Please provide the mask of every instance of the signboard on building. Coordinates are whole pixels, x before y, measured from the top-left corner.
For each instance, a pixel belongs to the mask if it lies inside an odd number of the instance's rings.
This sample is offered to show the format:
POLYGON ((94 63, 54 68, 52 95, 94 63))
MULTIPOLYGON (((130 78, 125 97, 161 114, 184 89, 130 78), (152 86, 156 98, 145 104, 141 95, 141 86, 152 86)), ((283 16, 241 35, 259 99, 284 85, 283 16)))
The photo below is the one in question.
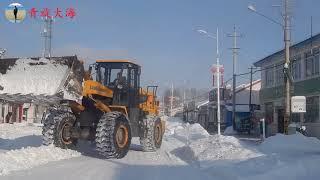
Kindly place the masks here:
POLYGON ((291 112, 294 113, 305 113, 306 111, 306 97, 304 96, 292 96, 291 99, 291 112))
POLYGON ((213 87, 217 87, 217 80, 218 74, 218 70, 219 68, 220 78, 220 87, 222 87, 223 86, 224 78, 223 79, 224 75, 224 69, 223 65, 213 65, 211 69, 211 71, 213 74, 212 78, 213 82, 213 87))

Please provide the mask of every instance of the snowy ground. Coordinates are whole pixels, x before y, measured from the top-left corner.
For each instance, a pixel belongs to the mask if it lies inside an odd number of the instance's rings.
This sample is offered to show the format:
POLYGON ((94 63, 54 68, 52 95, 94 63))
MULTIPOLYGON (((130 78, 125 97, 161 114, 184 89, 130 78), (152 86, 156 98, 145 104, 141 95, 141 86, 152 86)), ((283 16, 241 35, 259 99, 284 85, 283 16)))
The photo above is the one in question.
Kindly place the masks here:
POLYGON ((318 169, 320 161, 320 141, 313 138, 308 138, 298 134, 289 136, 279 135, 268 138, 262 145, 255 142, 242 141, 232 136, 224 136, 210 135, 198 124, 190 125, 181 123, 179 119, 172 118, 167 121, 166 132, 161 149, 156 152, 143 153, 137 139, 133 139, 133 143, 127 156, 123 159, 109 160, 101 159, 92 149, 92 145, 82 142, 77 151, 60 149, 51 146, 47 147, 41 146, 41 127, 24 124, 0 124, 0 179, 83 179, 95 179, 100 180, 117 179, 121 180, 136 179, 148 180, 153 179, 220 179, 269 179, 291 179, 317 179, 320 174, 318 169))

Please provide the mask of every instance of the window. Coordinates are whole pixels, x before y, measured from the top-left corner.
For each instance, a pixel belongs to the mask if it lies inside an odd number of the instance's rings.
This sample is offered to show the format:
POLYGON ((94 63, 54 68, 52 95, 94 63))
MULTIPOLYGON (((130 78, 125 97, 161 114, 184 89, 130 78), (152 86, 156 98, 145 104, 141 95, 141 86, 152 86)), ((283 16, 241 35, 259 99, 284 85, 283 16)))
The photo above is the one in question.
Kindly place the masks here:
POLYGON ((275 73, 276 77, 276 81, 275 79, 276 85, 278 85, 283 84, 284 82, 284 77, 283 68, 283 64, 277 64, 276 67, 275 73))
POLYGON ((266 71, 265 69, 266 79, 266 86, 272 86, 274 81, 273 68, 274 67, 267 67, 266 71))
POLYGON ((306 77, 310 77, 312 76, 319 75, 319 53, 320 52, 316 51, 312 54, 310 50, 309 52, 305 54, 306 60, 306 77))
POLYGON ((305 122, 319 122, 319 96, 314 96, 310 97, 307 97, 306 100, 306 109, 305 118, 305 122))
POLYGON ((136 87, 135 84, 135 78, 136 74, 135 73, 135 69, 131 69, 130 72, 131 70, 130 75, 130 86, 132 87, 136 87))
POLYGON ((96 75, 96 80, 104 85, 105 85, 106 81, 106 77, 105 79, 106 75, 106 71, 105 67, 100 66, 98 69, 97 76, 96 75))
POLYGON ((294 57, 291 62, 292 62, 291 65, 291 71, 292 77, 295 81, 296 80, 301 78, 301 57, 300 55, 295 57, 294 57))

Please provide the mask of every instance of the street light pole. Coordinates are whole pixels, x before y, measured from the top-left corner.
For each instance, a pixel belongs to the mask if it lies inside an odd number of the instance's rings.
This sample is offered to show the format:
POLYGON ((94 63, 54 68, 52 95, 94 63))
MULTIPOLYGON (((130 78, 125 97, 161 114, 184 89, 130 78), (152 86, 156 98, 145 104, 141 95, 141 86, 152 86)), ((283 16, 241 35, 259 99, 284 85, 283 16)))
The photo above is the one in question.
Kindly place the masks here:
POLYGON ((219 43, 219 30, 217 27, 216 36, 213 36, 206 31, 204 30, 197 30, 199 33, 206 34, 208 37, 216 39, 216 62, 217 70, 216 75, 217 73, 217 117, 218 131, 218 135, 221 135, 221 117, 220 100, 220 66, 219 43))
POLYGON ((217 115, 218 131, 218 135, 221 135, 220 124, 221 124, 220 117, 221 119, 220 110, 220 62, 219 57, 220 59, 219 54, 219 31, 217 27, 216 38, 216 54, 218 55, 216 55, 217 73, 218 74, 217 77, 217 115))

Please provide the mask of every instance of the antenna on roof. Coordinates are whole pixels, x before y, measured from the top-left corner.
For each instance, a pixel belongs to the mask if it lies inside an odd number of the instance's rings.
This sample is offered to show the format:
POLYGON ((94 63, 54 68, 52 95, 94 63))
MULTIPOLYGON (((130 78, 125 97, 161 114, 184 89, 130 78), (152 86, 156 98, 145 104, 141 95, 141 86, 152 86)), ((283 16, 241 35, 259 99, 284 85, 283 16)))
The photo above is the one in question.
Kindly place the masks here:
POLYGON ((43 32, 41 33, 44 38, 44 46, 43 57, 51 57, 51 46, 52 32, 52 28, 53 18, 51 17, 45 17, 44 20, 44 24, 45 22, 43 32))
POLYGON ((0 48, 0 59, 5 55, 6 51, 6 49, 2 48, 0 48))

